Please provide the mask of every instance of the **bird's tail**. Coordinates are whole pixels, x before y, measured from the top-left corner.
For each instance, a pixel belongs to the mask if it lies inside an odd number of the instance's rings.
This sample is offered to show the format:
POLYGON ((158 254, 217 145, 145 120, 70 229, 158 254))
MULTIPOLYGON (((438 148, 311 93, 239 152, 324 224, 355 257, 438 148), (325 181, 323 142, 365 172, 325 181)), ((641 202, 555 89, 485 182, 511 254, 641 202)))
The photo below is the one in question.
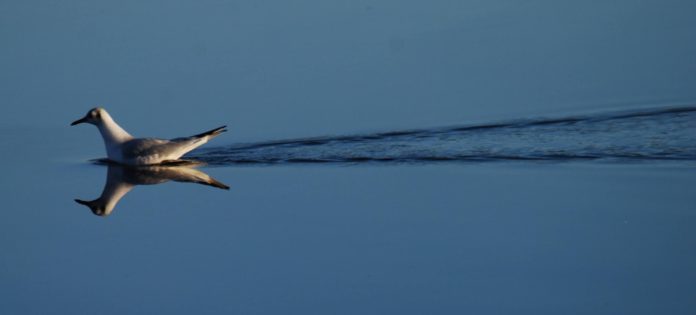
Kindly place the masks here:
POLYGON ((216 137, 222 133, 227 131, 226 128, 228 126, 222 126, 211 130, 194 136, 192 136, 196 138, 200 138, 208 136, 210 138, 216 137))

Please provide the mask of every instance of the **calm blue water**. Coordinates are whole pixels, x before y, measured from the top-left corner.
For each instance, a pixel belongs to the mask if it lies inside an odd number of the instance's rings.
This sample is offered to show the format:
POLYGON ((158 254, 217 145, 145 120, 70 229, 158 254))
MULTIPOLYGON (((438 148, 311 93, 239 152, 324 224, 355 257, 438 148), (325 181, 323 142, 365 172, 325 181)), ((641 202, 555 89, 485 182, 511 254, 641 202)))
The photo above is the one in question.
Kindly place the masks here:
POLYGON ((594 3, 541 0, 527 1, 206 1, 176 1, 0 2, 0 139, 3 174, 0 179, 0 314, 512 314, 694 314, 696 286, 696 175, 696 74, 693 1, 617 1, 594 3), (136 136, 174 137, 195 134, 226 123, 230 131, 188 157, 209 163, 194 170, 125 170, 89 162, 106 154, 95 127, 67 125, 98 104, 106 107, 118 122, 136 136), (109 211, 91 209, 74 201, 110 200, 109 211), (208 175, 220 183, 217 187, 195 184, 208 175))

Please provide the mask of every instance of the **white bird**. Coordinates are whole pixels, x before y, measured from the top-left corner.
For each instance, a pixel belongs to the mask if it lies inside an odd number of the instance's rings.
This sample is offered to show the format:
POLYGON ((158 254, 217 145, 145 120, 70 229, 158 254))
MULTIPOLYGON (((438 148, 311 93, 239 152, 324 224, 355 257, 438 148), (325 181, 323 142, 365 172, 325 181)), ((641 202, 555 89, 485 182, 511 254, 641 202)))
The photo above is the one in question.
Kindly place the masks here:
POLYGON ((188 137, 177 138, 169 140, 150 138, 135 138, 118 125, 105 109, 98 107, 89 111, 86 116, 71 123, 72 126, 82 123, 88 123, 97 126, 103 138, 107 153, 108 159, 113 162, 126 165, 151 165, 164 164, 177 161, 182 156, 188 152, 206 143, 211 139, 226 131, 226 125, 200 134, 188 137))

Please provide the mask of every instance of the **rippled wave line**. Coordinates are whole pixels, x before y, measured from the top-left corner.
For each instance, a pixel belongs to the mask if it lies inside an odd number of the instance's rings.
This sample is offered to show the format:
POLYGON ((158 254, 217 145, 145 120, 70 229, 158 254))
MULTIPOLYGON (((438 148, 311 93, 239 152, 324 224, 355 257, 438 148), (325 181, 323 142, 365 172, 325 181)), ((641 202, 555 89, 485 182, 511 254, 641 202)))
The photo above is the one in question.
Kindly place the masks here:
POLYGON ((556 161, 601 160, 626 161, 655 160, 696 161, 696 105, 637 111, 545 119, 517 120, 498 123, 398 131, 356 135, 307 138, 240 144, 201 150, 188 157, 200 160, 213 165, 304 163, 420 163, 453 162, 520 161, 556 161))

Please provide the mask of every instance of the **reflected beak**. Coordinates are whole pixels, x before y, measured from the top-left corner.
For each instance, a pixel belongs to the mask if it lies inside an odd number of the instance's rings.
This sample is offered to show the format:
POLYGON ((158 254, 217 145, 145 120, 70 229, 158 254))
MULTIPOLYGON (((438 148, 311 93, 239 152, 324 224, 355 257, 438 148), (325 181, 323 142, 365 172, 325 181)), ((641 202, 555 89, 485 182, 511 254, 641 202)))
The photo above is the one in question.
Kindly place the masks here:
POLYGON ((85 123, 87 121, 87 117, 84 117, 75 121, 70 124, 72 126, 82 123, 85 123))

